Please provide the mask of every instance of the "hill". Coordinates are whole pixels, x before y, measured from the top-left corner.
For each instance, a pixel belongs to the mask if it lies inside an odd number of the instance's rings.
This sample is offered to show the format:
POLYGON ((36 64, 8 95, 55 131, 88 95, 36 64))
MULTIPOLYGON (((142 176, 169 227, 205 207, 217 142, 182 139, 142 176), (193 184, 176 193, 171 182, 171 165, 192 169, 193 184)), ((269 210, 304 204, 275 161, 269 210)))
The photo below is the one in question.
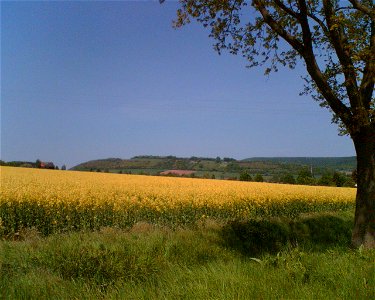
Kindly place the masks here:
POLYGON ((267 177, 287 173, 295 175, 303 168, 313 168, 314 174, 319 176, 324 173, 336 171, 345 172, 350 172, 356 168, 356 161, 355 157, 256 157, 239 160, 231 158, 222 158, 194 157, 187 158, 172 156, 136 156, 130 159, 111 158, 87 161, 72 168, 72 170, 85 171, 94 171, 141 174, 149 174, 154 175, 166 170, 190 170, 195 171, 197 176, 204 177, 212 177, 213 174, 216 178, 238 177, 241 172, 245 170, 251 174, 261 174, 267 177))
POLYGON ((311 166, 317 168, 327 168, 339 171, 348 171, 352 170, 356 168, 356 156, 350 157, 260 157, 248 158, 241 161, 250 162, 258 161, 267 162, 271 162, 283 164, 289 164, 311 166))

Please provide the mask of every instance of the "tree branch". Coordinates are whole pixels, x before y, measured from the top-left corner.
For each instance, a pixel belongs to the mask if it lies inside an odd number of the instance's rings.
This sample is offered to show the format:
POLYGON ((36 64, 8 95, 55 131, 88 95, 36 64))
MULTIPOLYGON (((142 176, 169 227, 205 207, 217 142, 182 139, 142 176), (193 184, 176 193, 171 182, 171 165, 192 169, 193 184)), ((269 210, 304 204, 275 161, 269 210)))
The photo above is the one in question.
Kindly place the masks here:
POLYGON ((300 17, 298 13, 294 11, 290 8, 287 7, 283 2, 284 1, 276 0, 275 1, 275 2, 277 5, 279 7, 288 14, 298 20, 300 20, 300 17))
POLYGON ((327 82, 318 65, 313 51, 313 45, 312 36, 308 21, 308 11, 307 6, 305 0, 298 0, 298 2, 302 18, 301 23, 304 46, 305 52, 303 56, 306 63, 307 70, 310 75, 316 84, 322 94, 329 104, 332 109, 341 119, 348 129, 351 124, 350 118, 351 116, 350 111, 338 98, 332 90, 327 82))
POLYGON ((266 24, 267 24, 279 35, 293 47, 298 53, 302 55, 303 51, 303 45, 297 38, 286 31, 281 24, 276 21, 260 0, 254 0, 253 2, 253 6, 260 12, 266 24))
POLYGON ((359 10, 370 17, 373 20, 371 21, 375 21, 375 10, 372 8, 370 8, 362 4, 356 0, 349 0, 349 1, 353 6, 354 8, 359 10))
POLYGON ((307 17, 307 8, 304 0, 299 0, 300 4, 300 8, 301 24, 303 32, 303 43, 302 43, 285 31, 281 25, 273 18, 262 2, 258 0, 254 0, 254 6, 261 14, 266 24, 267 24, 295 49, 305 60, 308 72, 331 107, 335 114, 339 116, 347 128, 351 128, 351 112, 335 95, 321 71, 316 61, 313 51, 312 39, 307 17))
POLYGON ((364 69, 362 81, 360 87, 360 93, 361 97, 366 109, 370 109, 370 105, 374 88, 375 82, 375 61, 373 55, 375 52, 375 22, 373 21, 371 25, 371 34, 370 41, 369 54, 366 60, 365 68, 364 69))
POLYGON ((319 24, 323 31, 326 36, 329 36, 329 30, 322 20, 321 20, 313 14, 309 12, 307 12, 307 16, 309 17, 317 23, 319 24))
POLYGON ((345 85, 351 106, 354 110, 358 109, 363 108, 363 103, 361 103, 361 99, 358 94, 358 87, 354 65, 351 58, 350 53, 350 47, 347 42, 347 39, 340 24, 337 29, 337 25, 334 21, 335 16, 334 11, 332 4, 330 0, 323 0, 323 6, 329 30, 329 37, 335 49, 338 58, 342 66, 342 70, 345 78, 345 85))

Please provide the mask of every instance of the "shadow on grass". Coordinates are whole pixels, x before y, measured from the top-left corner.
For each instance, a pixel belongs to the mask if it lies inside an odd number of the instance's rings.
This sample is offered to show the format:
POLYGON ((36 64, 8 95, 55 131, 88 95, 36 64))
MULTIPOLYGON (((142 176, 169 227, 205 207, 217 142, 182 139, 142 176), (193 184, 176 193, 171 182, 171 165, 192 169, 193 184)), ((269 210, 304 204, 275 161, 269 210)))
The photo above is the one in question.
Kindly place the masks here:
POLYGON ((258 256, 265 253, 275 254, 289 245, 307 248, 313 251, 323 251, 330 248, 339 247, 346 248, 350 247, 351 237, 351 233, 353 222, 348 220, 333 216, 321 216, 311 217, 293 221, 265 220, 234 221, 224 226, 221 232, 224 243, 224 246, 231 248, 238 251, 245 256, 258 256))

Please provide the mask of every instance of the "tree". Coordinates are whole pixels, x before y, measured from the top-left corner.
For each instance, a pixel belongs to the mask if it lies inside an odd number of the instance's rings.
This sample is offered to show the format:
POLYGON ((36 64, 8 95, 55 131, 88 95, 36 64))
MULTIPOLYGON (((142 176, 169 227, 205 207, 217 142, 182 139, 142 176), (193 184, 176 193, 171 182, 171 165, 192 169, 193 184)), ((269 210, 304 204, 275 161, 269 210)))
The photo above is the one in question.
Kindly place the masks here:
POLYGON ((36 168, 41 168, 42 163, 38 158, 35 163, 36 168))
POLYGON ((289 173, 285 173, 287 174, 283 174, 280 178, 280 182, 282 183, 289 184, 294 184, 296 183, 295 179, 293 175, 289 173))
POLYGON ((287 66, 293 69, 296 65, 297 61, 301 60, 307 71, 307 75, 304 79, 306 84, 303 93, 309 94, 323 106, 332 112, 334 122, 338 123, 342 133, 349 134, 353 141, 357 156, 358 183, 354 227, 352 235, 352 243, 356 246, 363 245, 368 248, 375 248, 375 173, 375 102, 373 95, 375 76, 375 12, 373 0, 255 0, 251 1, 237 0, 179 0, 180 4, 174 26, 179 28, 194 19, 210 29, 210 37, 215 39, 215 49, 219 52, 226 50, 233 54, 240 54, 247 59, 250 67, 261 65, 266 67, 266 74, 277 70, 279 65, 287 66))
POLYGON ((355 187, 355 183, 352 177, 350 176, 345 176, 345 183, 344 181, 343 187, 355 187))
POLYGON ((245 170, 241 172, 239 178, 240 181, 252 181, 252 177, 251 176, 248 172, 248 171, 245 170))
MULTIPOLYGON (((66 170, 66 165, 64 163, 61 168, 61 170, 66 170)), ((89 170, 92 171, 92 169, 89 170)))
POLYGON ((344 186, 344 185, 346 181, 346 177, 345 175, 338 172, 334 172, 333 177, 332 179, 335 184, 337 187, 341 187, 344 186))
POLYGON ((333 186, 336 184, 333 181, 333 174, 329 172, 325 172, 319 179, 317 182, 318 185, 329 186, 333 186))
POLYGON ((311 173, 311 171, 306 167, 304 168, 302 168, 298 173, 298 175, 296 181, 297 184, 306 185, 313 185, 315 182, 315 180, 311 173))
POLYGON ((263 182, 264 180, 262 175, 260 174, 256 174, 255 178, 254 176, 254 181, 257 182, 263 182))

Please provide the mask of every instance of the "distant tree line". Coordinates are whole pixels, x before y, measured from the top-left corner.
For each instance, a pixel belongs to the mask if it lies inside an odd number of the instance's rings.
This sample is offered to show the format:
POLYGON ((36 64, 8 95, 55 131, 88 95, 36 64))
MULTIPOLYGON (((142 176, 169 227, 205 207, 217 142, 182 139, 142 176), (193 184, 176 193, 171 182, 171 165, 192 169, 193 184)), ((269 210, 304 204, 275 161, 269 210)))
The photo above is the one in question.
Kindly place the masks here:
POLYGON ((286 173, 279 175, 275 175, 271 178, 270 182, 279 183, 289 184, 310 185, 326 186, 347 187, 354 187, 356 184, 356 171, 354 171, 350 174, 334 171, 328 171, 324 173, 319 177, 315 177, 312 173, 308 168, 302 168, 295 177, 292 173, 286 173))
POLYGON ((140 156, 135 156, 130 159, 163 159, 182 160, 201 161, 201 160, 208 161, 213 161, 220 162, 222 161, 227 162, 236 161, 236 159, 227 157, 224 157, 222 160, 219 156, 215 158, 209 157, 204 157, 192 156, 189 158, 179 157, 171 155, 165 156, 145 155, 138 155, 140 156))
MULTIPOLYGON (((0 160, 0 165, 3 166, 18 167, 31 168, 50 169, 54 169, 59 170, 59 167, 52 162, 44 162, 39 159, 38 158, 35 162, 23 161, 13 161, 7 162, 0 160)), ((66 170, 66 166, 64 163, 61 167, 61 170, 66 170)))
POLYGON ((264 182, 288 184, 309 185, 327 186, 346 187, 354 187, 356 183, 356 174, 354 170, 350 175, 345 173, 336 171, 328 171, 320 176, 314 176, 311 171, 307 168, 301 168, 297 175, 290 172, 285 172, 281 174, 274 174, 273 176, 257 173, 251 175, 249 170, 241 170, 238 176, 225 176, 225 173, 219 172, 214 173, 209 171, 202 173, 199 176, 196 172, 189 175, 180 175, 174 174, 162 175, 158 173, 154 173, 143 170, 132 171, 130 170, 110 170, 107 168, 102 169, 98 168, 92 168, 88 170, 91 172, 97 172, 110 173, 115 172, 118 174, 131 174, 157 176, 180 177, 201 178, 208 179, 235 180, 253 182, 264 182))

